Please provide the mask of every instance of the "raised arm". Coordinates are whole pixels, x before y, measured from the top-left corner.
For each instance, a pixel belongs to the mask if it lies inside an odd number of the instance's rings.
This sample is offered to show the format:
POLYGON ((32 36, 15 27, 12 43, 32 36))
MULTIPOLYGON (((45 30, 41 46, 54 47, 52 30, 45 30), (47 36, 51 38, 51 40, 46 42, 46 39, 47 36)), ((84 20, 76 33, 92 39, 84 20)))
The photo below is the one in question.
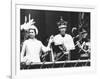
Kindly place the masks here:
POLYGON ((48 43, 47 47, 42 44, 42 50, 45 52, 50 51, 50 47, 52 42, 53 42, 53 35, 51 35, 48 43))

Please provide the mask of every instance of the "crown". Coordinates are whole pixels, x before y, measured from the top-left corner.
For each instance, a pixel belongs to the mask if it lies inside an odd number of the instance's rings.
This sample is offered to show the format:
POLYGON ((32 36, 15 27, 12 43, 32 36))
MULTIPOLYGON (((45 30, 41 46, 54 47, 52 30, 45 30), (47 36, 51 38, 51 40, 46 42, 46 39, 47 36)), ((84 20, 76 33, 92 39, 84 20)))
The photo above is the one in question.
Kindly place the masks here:
POLYGON ((66 25, 67 27, 68 22, 63 20, 62 15, 60 18, 60 21, 58 22, 57 23, 58 26, 62 25, 66 25))

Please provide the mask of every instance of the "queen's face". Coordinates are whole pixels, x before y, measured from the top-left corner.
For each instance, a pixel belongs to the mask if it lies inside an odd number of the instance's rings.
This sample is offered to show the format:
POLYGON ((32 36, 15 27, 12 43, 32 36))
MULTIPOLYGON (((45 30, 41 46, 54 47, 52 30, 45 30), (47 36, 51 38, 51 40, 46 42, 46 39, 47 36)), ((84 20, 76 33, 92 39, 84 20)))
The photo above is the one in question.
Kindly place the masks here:
POLYGON ((63 35, 65 35, 66 31, 66 28, 60 28, 59 31, 60 29, 60 34, 63 35))
POLYGON ((34 29, 30 29, 29 32, 30 38, 33 38, 31 39, 35 38, 35 34, 36 36, 35 31, 34 29))

